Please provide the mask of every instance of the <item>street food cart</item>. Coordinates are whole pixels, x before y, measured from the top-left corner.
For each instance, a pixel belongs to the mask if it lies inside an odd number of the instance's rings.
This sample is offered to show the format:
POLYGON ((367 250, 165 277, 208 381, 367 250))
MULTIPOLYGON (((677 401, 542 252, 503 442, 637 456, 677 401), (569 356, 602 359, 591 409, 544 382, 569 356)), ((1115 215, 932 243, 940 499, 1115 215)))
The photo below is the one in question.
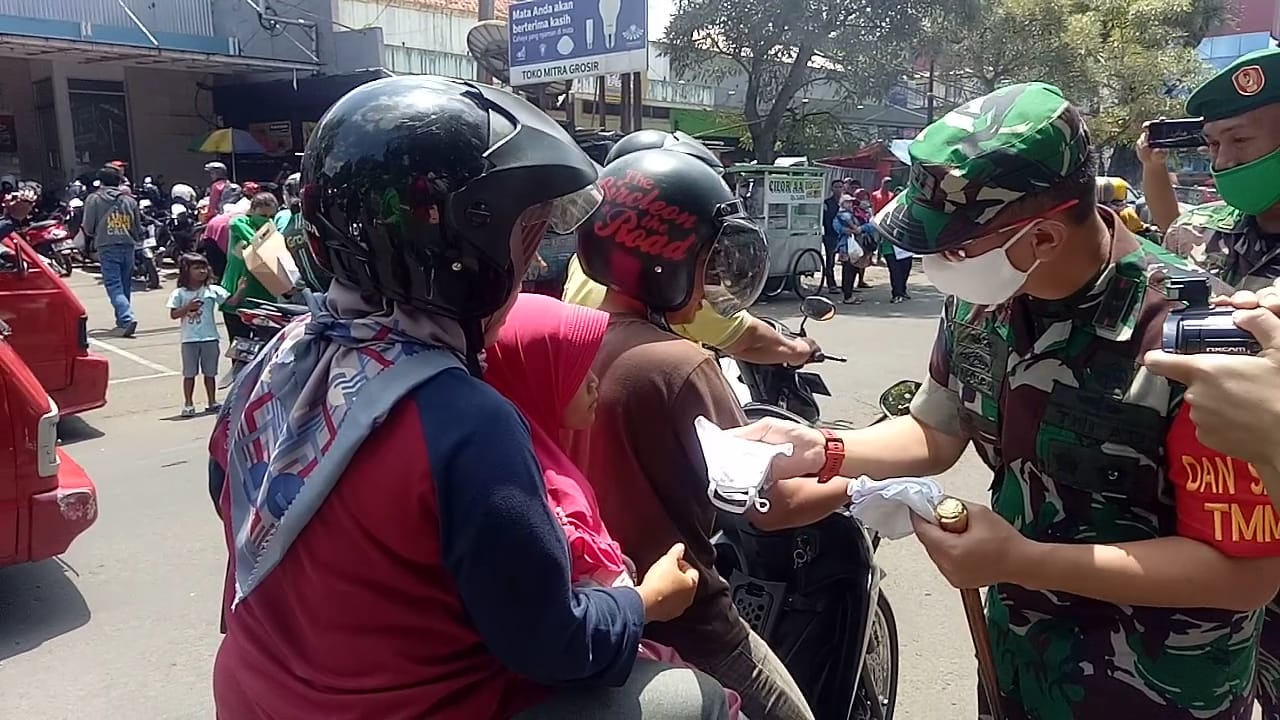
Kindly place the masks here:
POLYGON ((825 169, 805 166, 735 165, 729 170, 737 178, 737 192, 751 218, 764 232, 768 243, 770 263, 769 276, 762 293, 762 297, 774 297, 789 289, 802 299, 821 292, 823 278, 822 223, 826 178, 825 169))

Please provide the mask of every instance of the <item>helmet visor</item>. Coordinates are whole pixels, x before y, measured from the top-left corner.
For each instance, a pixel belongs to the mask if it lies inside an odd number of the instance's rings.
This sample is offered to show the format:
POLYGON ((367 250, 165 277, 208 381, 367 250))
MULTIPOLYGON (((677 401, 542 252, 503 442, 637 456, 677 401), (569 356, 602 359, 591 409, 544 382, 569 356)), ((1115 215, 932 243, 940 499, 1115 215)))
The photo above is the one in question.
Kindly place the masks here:
POLYGON ((721 229, 708 257, 704 280, 705 299, 718 315, 729 317, 747 308, 756 300, 763 288, 768 276, 768 251, 765 237, 758 227, 744 218, 730 218, 722 221, 721 229))
POLYGON ((574 232, 600 205, 603 195, 597 184, 593 182, 585 187, 569 194, 545 202, 547 227, 553 232, 559 234, 568 234, 574 232))

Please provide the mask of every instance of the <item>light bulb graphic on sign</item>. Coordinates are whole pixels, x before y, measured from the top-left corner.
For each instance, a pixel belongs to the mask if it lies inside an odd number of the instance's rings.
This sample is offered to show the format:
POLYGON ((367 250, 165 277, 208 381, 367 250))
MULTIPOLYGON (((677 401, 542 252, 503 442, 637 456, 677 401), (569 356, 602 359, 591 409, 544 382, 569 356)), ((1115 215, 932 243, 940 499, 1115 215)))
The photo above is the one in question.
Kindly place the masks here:
POLYGON ((604 37, 604 44, 606 48, 614 48, 616 41, 616 34, 618 17, 621 7, 621 0, 599 0, 599 7, 602 23, 602 29, 604 37))

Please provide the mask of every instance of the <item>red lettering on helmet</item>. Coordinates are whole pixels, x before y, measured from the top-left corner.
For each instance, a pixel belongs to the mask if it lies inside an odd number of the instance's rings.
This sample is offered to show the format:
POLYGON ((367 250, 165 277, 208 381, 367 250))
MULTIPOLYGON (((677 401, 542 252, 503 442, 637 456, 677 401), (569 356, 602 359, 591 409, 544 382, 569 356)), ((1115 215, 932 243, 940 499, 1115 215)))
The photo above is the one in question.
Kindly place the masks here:
POLYGON ((677 205, 658 199, 659 190, 655 188, 652 179, 636 171, 627 171, 624 178, 606 177, 601 182, 603 219, 594 223, 593 230, 598 237, 611 239, 620 245, 654 257, 672 261, 684 260, 688 257, 695 241, 698 217, 677 205))

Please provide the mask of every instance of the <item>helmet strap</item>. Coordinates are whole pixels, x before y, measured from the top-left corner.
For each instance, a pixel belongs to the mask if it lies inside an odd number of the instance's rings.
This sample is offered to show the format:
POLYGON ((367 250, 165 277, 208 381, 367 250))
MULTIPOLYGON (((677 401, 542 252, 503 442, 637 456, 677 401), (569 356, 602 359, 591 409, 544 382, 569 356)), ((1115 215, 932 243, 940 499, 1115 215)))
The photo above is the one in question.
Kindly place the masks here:
POLYGON ((674 332, 666 316, 666 313, 660 312, 646 306, 646 315, 647 319, 650 323, 667 332, 674 332))

